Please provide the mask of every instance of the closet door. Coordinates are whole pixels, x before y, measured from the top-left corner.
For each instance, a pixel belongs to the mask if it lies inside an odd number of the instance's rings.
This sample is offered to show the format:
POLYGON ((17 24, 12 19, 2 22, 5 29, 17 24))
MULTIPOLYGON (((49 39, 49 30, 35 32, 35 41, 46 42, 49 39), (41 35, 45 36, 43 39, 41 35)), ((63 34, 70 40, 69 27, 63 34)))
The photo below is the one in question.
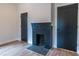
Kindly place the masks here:
POLYGON ((21 16, 21 40, 27 42, 27 13, 22 13, 21 16))
POLYGON ((61 6, 63 7, 58 7, 57 12, 58 12, 57 15, 57 46, 58 48, 62 48, 74 51, 78 50, 77 49, 77 18, 78 8, 78 4, 71 4, 73 5, 61 6))

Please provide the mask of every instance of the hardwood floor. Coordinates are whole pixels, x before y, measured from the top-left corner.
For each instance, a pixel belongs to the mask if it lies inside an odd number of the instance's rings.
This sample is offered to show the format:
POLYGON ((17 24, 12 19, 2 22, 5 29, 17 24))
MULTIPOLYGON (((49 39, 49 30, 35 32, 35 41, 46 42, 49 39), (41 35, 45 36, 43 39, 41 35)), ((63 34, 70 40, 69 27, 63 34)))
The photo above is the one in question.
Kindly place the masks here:
POLYGON ((78 54, 76 52, 64 49, 60 48, 54 48, 54 49, 50 51, 47 55, 50 56, 78 56, 78 54))
MULTIPOLYGON (((24 42, 16 41, 17 42, 12 42, 8 44, 0 46, 0 56, 44 56, 40 54, 35 52, 28 49, 26 48, 31 45, 24 42)), ((54 49, 50 49, 48 53, 47 52, 47 56, 75 56, 79 55, 75 52, 63 49, 60 49, 56 48, 54 49)))
POLYGON ((41 56, 41 54, 39 54, 30 50, 26 49, 29 45, 24 42, 15 41, 17 42, 13 42, 11 43, 0 47, 0 56, 41 56), (27 46, 26 47, 26 45, 27 45, 27 46))

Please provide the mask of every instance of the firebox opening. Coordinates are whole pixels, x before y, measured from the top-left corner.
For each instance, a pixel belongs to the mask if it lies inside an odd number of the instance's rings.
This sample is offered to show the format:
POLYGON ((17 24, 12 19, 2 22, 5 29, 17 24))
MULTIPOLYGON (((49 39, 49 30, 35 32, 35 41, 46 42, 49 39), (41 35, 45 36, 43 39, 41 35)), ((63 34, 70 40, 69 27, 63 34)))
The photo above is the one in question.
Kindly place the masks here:
POLYGON ((40 46, 44 46, 44 39, 45 39, 43 34, 36 34, 37 45, 40 46))

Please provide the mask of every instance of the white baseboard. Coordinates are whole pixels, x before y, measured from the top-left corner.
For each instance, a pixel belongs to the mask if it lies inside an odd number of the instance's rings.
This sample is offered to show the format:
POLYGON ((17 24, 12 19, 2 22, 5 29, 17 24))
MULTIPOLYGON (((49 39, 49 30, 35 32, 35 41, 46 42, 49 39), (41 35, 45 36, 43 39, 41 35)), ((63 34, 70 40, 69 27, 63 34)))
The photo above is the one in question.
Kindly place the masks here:
POLYGON ((9 43, 14 41, 18 41, 15 39, 11 39, 9 40, 1 41, 0 44, 1 45, 9 43))

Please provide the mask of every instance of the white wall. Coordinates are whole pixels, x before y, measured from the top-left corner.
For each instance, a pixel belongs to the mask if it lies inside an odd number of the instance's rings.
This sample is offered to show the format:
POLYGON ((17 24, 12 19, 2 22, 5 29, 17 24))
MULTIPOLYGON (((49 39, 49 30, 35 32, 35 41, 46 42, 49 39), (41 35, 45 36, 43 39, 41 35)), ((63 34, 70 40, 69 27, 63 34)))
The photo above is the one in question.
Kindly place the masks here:
MULTIPOLYGON (((20 16, 20 14, 26 12, 28 12, 28 42, 31 43, 32 43, 32 30, 31 23, 39 22, 37 23, 42 22, 51 22, 51 4, 47 3, 28 3, 24 4, 18 4, 18 9, 19 13, 18 11, 19 15, 19 18, 18 22, 20 23, 21 22, 20 19, 21 21, 20 16)), ((21 36, 21 34, 20 30, 21 32, 20 28, 20 24, 19 25, 19 30, 18 34, 19 32, 19 36, 21 36)), ((20 38, 19 37, 19 39, 20 39, 20 38)))
POLYGON ((55 47, 55 33, 54 35, 55 31, 55 27, 54 29, 55 25, 54 27, 55 21, 55 3, 52 3, 51 6, 51 21, 53 29, 52 30, 52 35, 53 33, 52 38, 52 47, 55 47))
MULTIPOLYGON (((79 16, 78 18, 78 23, 77 28, 78 26, 77 31, 77 51, 79 54, 79 16)), ((78 5, 78 17, 79 15, 79 3, 78 5)))
POLYGON ((18 32, 17 26, 17 22, 16 24, 17 20, 16 7, 16 5, 14 4, 9 4, 7 3, 3 4, 4 3, 0 4, 0 44, 11 41, 15 40, 17 36, 17 30, 18 32))
MULTIPOLYGON (((54 31, 53 36, 53 40, 54 38, 53 43, 53 45, 56 49, 57 47, 57 7, 68 5, 72 4, 70 3, 56 3, 54 4, 55 8, 54 6, 54 11, 52 10, 54 13, 54 15, 52 16, 56 17, 51 19, 54 19, 52 22, 54 28, 53 29, 53 33, 54 31)), ((77 51, 79 54, 79 17, 78 17, 78 21, 77 28, 78 26, 77 31, 77 51)), ((79 5, 78 7, 78 14, 79 16, 79 5)))

